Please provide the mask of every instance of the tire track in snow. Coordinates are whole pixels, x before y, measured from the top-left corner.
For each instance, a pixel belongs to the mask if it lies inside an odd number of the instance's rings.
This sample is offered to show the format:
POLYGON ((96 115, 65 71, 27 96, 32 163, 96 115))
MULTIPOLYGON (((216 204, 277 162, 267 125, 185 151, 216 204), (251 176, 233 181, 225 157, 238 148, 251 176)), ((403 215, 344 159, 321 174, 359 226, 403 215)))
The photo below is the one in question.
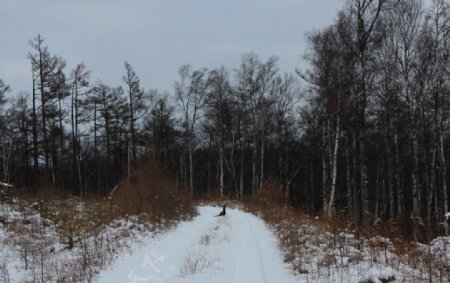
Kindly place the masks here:
MULTIPOLYGON (((233 273, 233 283, 238 283, 238 279, 237 277, 240 271, 240 263, 238 259, 240 258, 240 253, 241 247, 235 245, 233 248, 233 268, 234 266, 233 273)), ((238 223, 240 224, 241 223, 238 219, 238 223)))
POLYGON ((265 269, 265 267, 262 254, 261 251, 260 245, 258 239, 255 234, 252 224, 250 221, 251 220, 247 220, 248 224, 248 226, 250 229, 252 237, 256 246, 261 272, 262 270, 263 279, 265 283, 267 283, 267 277, 265 269))

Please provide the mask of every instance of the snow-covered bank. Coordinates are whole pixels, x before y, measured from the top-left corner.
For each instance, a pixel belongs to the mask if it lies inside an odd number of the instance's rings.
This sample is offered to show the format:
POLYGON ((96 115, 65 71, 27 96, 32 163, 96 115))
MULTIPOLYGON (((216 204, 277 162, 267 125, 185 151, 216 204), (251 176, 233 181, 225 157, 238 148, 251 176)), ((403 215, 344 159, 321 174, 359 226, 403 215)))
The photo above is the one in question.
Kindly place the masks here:
POLYGON ((199 216, 191 222, 185 222, 179 225, 175 230, 168 233, 156 241, 149 240, 147 245, 132 255, 122 257, 117 263, 112 265, 109 269, 101 273, 98 282, 110 283, 117 282, 203 282, 207 283, 214 282, 240 282, 245 283, 256 282, 260 283, 278 282, 282 283, 298 282, 282 259, 283 258, 277 246, 277 240, 268 229, 263 221, 255 216, 237 209, 228 209, 225 217, 213 217, 221 210, 216 207, 198 207, 199 216))
POLYGON ((283 207, 271 209, 269 214, 265 211, 260 214, 267 220, 272 231, 276 234, 280 241, 280 245, 287 261, 297 273, 302 282, 364 282, 368 283, 409 282, 450 282, 450 237, 440 237, 432 241, 429 245, 405 241, 397 237, 391 239, 377 235, 376 230, 358 231, 344 223, 315 217, 310 217, 306 214, 292 211, 283 207))
POLYGON ((10 204, 0 203, 0 282, 4 283, 27 282, 91 282, 99 270, 114 262, 117 256, 127 252, 131 252, 138 247, 142 241, 160 232, 161 228, 142 221, 136 216, 120 219, 104 224, 97 209, 96 215, 82 202, 71 203, 65 200, 63 204, 70 218, 64 220, 62 216, 63 212, 54 204, 53 211, 46 211, 52 219, 41 216, 38 202, 32 203, 18 201, 10 204), (86 217, 86 212, 92 217, 86 217))

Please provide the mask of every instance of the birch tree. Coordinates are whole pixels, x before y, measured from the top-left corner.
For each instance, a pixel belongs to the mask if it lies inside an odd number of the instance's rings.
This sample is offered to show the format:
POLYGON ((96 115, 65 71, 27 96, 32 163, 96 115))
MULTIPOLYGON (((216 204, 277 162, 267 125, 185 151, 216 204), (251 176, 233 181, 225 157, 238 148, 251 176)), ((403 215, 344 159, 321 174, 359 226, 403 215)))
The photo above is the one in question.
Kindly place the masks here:
POLYGON ((293 149, 296 145, 297 134, 295 122, 295 109, 300 98, 300 90, 298 80, 291 74, 284 74, 283 76, 279 75, 274 78, 271 88, 271 95, 274 101, 273 107, 274 115, 274 124, 276 136, 275 141, 278 151, 278 159, 279 175, 282 189, 285 195, 285 202, 289 201, 290 197, 291 184, 299 172, 300 167, 292 155, 293 149))
POLYGON ((422 20, 422 12, 421 1, 417 0, 402 0, 397 3, 392 11, 392 16, 395 17, 395 37, 397 48, 396 56, 400 71, 399 81, 401 86, 400 93, 400 97, 402 101, 407 107, 409 124, 409 137, 412 161, 411 182, 412 186, 413 206, 413 212, 415 216, 420 216, 420 205, 419 200, 420 196, 419 179, 418 134, 419 120, 422 109, 424 96, 423 92, 416 83, 415 76, 416 71, 414 67, 416 63, 418 52, 415 44, 418 37, 422 20))
POLYGON ((250 124, 248 126, 248 130, 251 137, 252 163, 252 192, 254 193, 262 188, 264 177, 264 158, 267 130, 273 101, 269 95, 269 90, 271 82, 277 72, 277 57, 270 57, 264 64, 255 53, 248 53, 243 55, 240 67, 236 71, 236 83, 235 90, 245 110, 245 115, 248 115, 250 124))
MULTIPOLYGON (((426 104, 430 106, 430 119, 432 123, 433 132, 432 130, 431 167, 430 186, 427 197, 427 219, 431 222, 432 206, 433 201, 435 202, 437 221, 440 221, 440 216, 449 211, 448 208, 447 170, 445 152, 444 137, 447 126, 447 121, 449 113, 449 105, 450 101, 448 97, 449 85, 448 81, 450 60, 449 58, 450 50, 450 5, 448 1, 440 0, 434 0, 426 13, 422 30, 419 36, 418 43, 419 62, 420 71, 416 79, 420 81, 426 90, 427 97, 426 104)), ((445 232, 448 233, 447 227, 445 232)))
POLYGON ((196 128, 200 119, 203 117, 203 109, 205 102, 205 94, 206 86, 205 81, 206 69, 194 70, 193 71, 189 65, 184 65, 180 67, 179 72, 180 80, 175 82, 174 86, 176 98, 183 115, 182 124, 183 122, 183 130, 186 137, 186 141, 188 157, 189 175, 189 190, 192 197, 194 194, 194 179, 193 156, 195 137, 196 128))
POLYGON ((221 67, 222 68, 210 71, 207 81, 206 110, 206 117, 211 123, 212 132, 215 137, 214 139, 217 144, 218 150, 218 171, 219 195, 223 197, 224 189, 224 181, 225 163, 229 162, 225 155, 225 134, 226 128, 230 128, 228 124, 232 121, 230 110, 231 102, 230 104, 231 87, 228 79, 229 75, 225 68, 221 67))

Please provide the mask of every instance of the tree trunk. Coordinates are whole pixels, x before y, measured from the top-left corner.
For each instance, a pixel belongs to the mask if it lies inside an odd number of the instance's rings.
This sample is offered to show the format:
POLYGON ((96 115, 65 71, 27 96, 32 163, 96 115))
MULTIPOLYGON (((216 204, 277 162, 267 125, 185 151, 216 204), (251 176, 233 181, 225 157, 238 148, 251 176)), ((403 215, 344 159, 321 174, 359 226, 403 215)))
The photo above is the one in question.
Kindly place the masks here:
POLYGON ((239 197, 242 201, 243 196, 244 186, 244 149, 242 144, 241 142, 240 149, 240 169, 239 186, 239 197))
POLYGON ((29 186, 30 185, 30 181, 29 166, 29 152, 28 133, 28 123, 26 119, 22 118, 21 124, 22 122, 22 141, 24 150, 23 153, 23 163, 25 166, 25 186, 29 186))
POLYGON ((190 194, 193 198, 194 194, 194 183, 193 160, 193 150, 192 139, 189 143, 188 155, 189 161, 189 186, 190 194))
POLYGON ((383 199, 383 205, 384 203, 384 199, 385 185, 384 181, 381 181, 381 190, 380 188, 380 176, 381 174, 379 173, 380 169, 381 168, 377 166, 376 168, 375 179, 375 201, 374 216, 376 217, 375 221, 377 221, 379 217, 380 203, 380 197, 384 198, 383 199))
POLYGON ((257 150, 257 143, 255 138, 254 143, 254 145, 252 145, 252 194, 255 194, 258 184, 256 173, 256 168, 257 150))
POLYGON ((79 147, 78 126, 78 87, 77 82, 78 78, 76 73, 73 84, 72 88, 71 103, 72 101, 71 108, 71 114, 72 136, 72 158, 73 166, 74 182, 75 180, 74 187, 74 191, 73 191, 75 195, 82 195, 82 190, 81 185, 82 185, 80 165, 79 147))
POLYGON ((129 101, 130 113, 130 129, 131 135, 132 159, 135 160, 136 158, 136 146, 135 135, 134 118, 134 114, 133 103, 132 92, 131 83, 129 86, 129 95, 130 103, 129 101))
POLYGON ((310 164, 310 183, 311 205, 312 211, 314 211, 314 166, 312 162, 310 164))
POLYGON ((36 94, 35 83, 34 74, 33 76, 33 82, 32 103, 32 124, 33 146, 33 157, 34 161, 33 168, 33 185, 32 185, 35 191, 37 190, 38 180, 38 165, 39 167, 38 158, 38 143, 37 124, 36 103, 36 94))
MULTIPOLYGON (((392 161, 392 156, 390 139, 387 132, 386 132, 385 137, 386 154, 387 170, 387 188, 389 199, 389 219, 391 219, 395 217, 395 203, 393 185, 393 176, 392 172, 393 168, 392 161)), ((391 129, 391 126, 389 121, 389 129, 391 129)))
POLYGON ((365 147, 365 142, 362 133, 359 133, 359 147, 360 157, 359 155, 360 161, 360 175, 361 181, 360 179, 361 190, 362 212, 363 221, 363 225, 369 225, 369 220, 368 216, 369 210, 369 198, 368 189, 367 174, 365 147))
POLYGON ((437 148, 436 135, 432 138, 434 139, 432 148, 431 157, 431 161, 429 166, 430 168, 430 177, 428 189, 427 200, 427 223, 431 223, 432 211, 432 207, 433 197, 435 190, 437 186, 436 181, 436 154, 437 148))
MULTIPOLYGON (((111 140, 110 125, 109 116, 106 116, 105 119, 105 129, 106 141, 107 157, 108 163, 106 167, 107 171, 110 171, 112 166, 111 149, 111 140)), ((107 182, 109 186, 112 186, 112 178, 107 178, 108 181, 107 182)))
POLYGON ((328 152, 326 144, 327 144, 326 135, 326 130, 324 125, 323 124, 322 131, 322 145, 323 149, 322 152, 322 198, 324 214, 327 215, 328 213, 327 208, 328 210, 328 169, 329 171, 328 164, 329 166, 326 156, 328 152))
POLYGON ((46 99, 45 95, 44 84, 47 81, 44 77, 44 70, 42 54, 41 49, 39 49, 39 72, 40 84, 41 106, 42 123, 43 137, 44 150, 45 170, 45 175, 44 173, 45 178, 44 182, 45 190, 46 194, 47 192, 48 173, 49 169, 49 152, 47 136, 46 119, 47 119, 46 114, 46 107, 45 103, 46 99))
MULTIPOLYGON (((63 159, 64 151, 64 137, 63 118, 63 109, 61 104, 62 100, 60 95, 58 95, 59 113, 59 125, 61 133, 60 134, 59 146, 60 148, 60 158, 63 159)), ((64 180, 63 176, 59 176, 59 178, 62 182, 64 180)), ((64 186, 64 184, 59 184, 59 181, 57 185, 59 187, 60 185, 64 186)), ((62 174, 57 174, 60 175, 62 174)))
POLYGON ((413 131, 412 134, 412 158, 413 162, 412 166, 413 166, 412 170, 411 179, 412 185, 413 207, 413 212, 414 216, 420 216, 419 190, 418 179, 418 174, 419 170, 418 163, 418 139, 416 131, 413 131))
POLYGON ((265 144, 265 137, 263 132, 262 131, 261 142, 261 148, 260 155, 261 153, 260 162, 260 169, 259 184, 258 188, 260 192, 261 191, 263 186, 264 170, 264 162, 265 144))
POLYGON ((348 135, 345 139, 345 153, 346 173, 346 191, 347 211, 347 219, 350 220, 352 219, 353 209, 353 201, 352 197, 353 193, 352 191, 351 176, 351 167, 349 151, 350 144, 349 146, 348 135))
POLYGON ((101 186, 100 181, 100 177, 101 163, 98 157, 97 144, 98 143, 97 138, 97 104, 98 103, 94 102, 94 120, 93 118, 94 124, 94 130, 93 128, 94 136, 94 159, 97 164, 96 166, 97 174, 96 172, 97 178, 96 179, 97 193, 99 197, 101 192, 101 190, 100 192, 101 186))
POLYGON ((353 222, 355 223, 359 223, 360 219, 360 190, 356 190, 356 177, 357 159, 356 152, 357 154, 356 139, 356 133, 354 130, 352 133, 352 153, 353 151, 352 158, 352 172, 353 170, 351 185, 352 183, 353 199, 353 222))
POLYGON ((336 188, 337 172, 337 168, 338 150, 339 146, 340 126, 340 116, 338 113, 337 117, 335 133, 334 147, 333 154, 332 159, 333 157, 332 168, 332 176, 330 196, 329 202, 327 210, 328 210, 328 216, 330 217, 334 216, 335 212, 335 192, 336 188))
POLYGON ((224 188, 224 159, 223 161, 224 154, 223 150, 222 141, 219 146, 219 192, 221 197, 223 196, 224 188))
POLYGON ((400 216, 404 216, 404 190, 402 185, 400 181, 400 167, 399 152, 398 137, 396 129, 394 127, 394 141, 395 161, 395 165, 396 167, 394 173, 395 171, 395 182, 397 190, 397 194, 398 215, 400 216))
POLYGON ((233 186, 235 193, 236 198, 239 198, 239 188, 237 178, 236 167, 234 159, 235 157, 236 144, 235 139, 235 134, 233 130, 232 129, 231 134, 232 139, 229 158, 227 158, 223 144, 222 143, 223 153, 223 162, 225 163, 227 171, 232 179, 233 183, 233 186))
POLYGON ((244 187, 244 159, 245 157, 243 132, 242 127, 242 123, 240 114, 238 114, 238 134, 239 140, 238 140, 240 152, 240 158, 239 187, 239 198, 241 201, 243 197, 244 187))
MULTIPOLYGON (((439 153, 441 168, 442 181, 443 201, 443 205, 444 213, 450 212, 449 211, 448 203, 447 174, 447 168, 445 156, 444 151, 444 140, 442 131, 440 131, 439 140, 439 146, 440 150, 439 153)), ((448 235, 448 228, 449 227, 445 226, 445 234, 448 235)))

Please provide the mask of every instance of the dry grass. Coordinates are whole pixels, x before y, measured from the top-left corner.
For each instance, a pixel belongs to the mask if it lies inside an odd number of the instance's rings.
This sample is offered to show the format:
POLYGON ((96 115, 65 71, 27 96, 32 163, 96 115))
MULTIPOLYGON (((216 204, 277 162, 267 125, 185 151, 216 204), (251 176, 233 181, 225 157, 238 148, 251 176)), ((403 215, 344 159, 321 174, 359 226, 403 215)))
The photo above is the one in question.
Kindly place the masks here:
POLYGON ((375 278, 383 282, 391 282, 395 280, 439 282, 450 282, 450 261, 447 256, 450 250, 450 240, 446 238, 437 238, 442 242, 433 246, 418 244, 409 240, 402 236, 402 229, 396 220, 386 223, 382 223, 375 227, 361 227, 348 224, 343 217, 338 216, 332 219, 319 216, 313 216, 304 211, 291 208, 284 203, 284 196, 277 186, 273 185, 265 188, 257 194, 245 200, 245 209, 264 219, 279 239, 280 246, 284 254, 284 260, 290 264, 296 272, 307 280, 323 282, 332 281, 347 281, 354 276, 363 280, 372 280, 367 277, 367 268, 382 269, 388 267, 403 275, 400 279, 390 273, 375 278), (348 274, 351 268, 356 275, 348 274))
POLYGON ((160 221, 185 220, 191 219, 196 214, 194 203, 188 193, 188 189, 177 189, 175 184, 165 174, 161 168, 152 162, 146 162, 128 178, 122 182, 120 186, 114 190, 109 199, 111 208, 111 214, 115 217, 133 214, 144 214, 148 216, 153 223, 159 223, 160 221))
POLYGON ((185 257, 183 262, 179 269, 179 276, 183 277, 187 276, 215 270, 217 266, 219 260, 216 258, 210 257, 205 253, 199 250, 194 251, 189 251, 185 257))
POLYGON ((201 236, 199 242, 200 245, 207 246, 211 243, 211 236, 207 234, 205 234, 201 236))

